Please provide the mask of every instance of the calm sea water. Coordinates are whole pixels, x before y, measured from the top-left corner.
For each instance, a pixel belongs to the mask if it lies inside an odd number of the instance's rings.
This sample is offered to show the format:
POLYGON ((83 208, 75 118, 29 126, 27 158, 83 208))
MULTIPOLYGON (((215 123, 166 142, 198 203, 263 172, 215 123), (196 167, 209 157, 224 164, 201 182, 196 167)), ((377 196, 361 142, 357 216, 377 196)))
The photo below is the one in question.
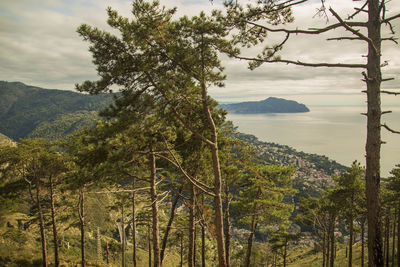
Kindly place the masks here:
MULTIPOLYGON (((334 160, 349 167, 355 159, 365 165, 366 119, 361 113, 366 111, 364 107, 354 106, 331 106, 327 107, 315 106, 310 106, 310 113, 284 114, 229 114, 228 119, 232 121, 239 131, 257 136, 261 141, 273 142, 284 145, 288 145, 300 151, 325 155, 334 160)), ((400 135, 389 133, 382 128, 382 139, 388 143, 382 146, 381 163, 382 176, 388 176, 389 172, 396 164, 400 164, 400 135)), ((390 127, 400 131, 400 107, 389 107, 394 113, 384 115, 382 122, 387 122, 390 127)))

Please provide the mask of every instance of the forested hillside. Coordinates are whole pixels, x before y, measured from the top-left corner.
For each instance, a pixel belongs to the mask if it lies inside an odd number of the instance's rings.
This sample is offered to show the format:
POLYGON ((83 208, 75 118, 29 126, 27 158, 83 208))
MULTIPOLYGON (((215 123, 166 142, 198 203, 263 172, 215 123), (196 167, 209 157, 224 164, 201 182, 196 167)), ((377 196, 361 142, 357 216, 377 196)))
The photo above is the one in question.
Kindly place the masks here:
POLYGON ((55 137, 64 136, 90 121, 95 117, 93 112, 97 111, 105 107, 113 101, 111 95, 99 95, 95 96, 82 94, 70 91, 45 89, 33 86, 29 86, 19 82, 12 82, 0 81, 0 132, 13 139, 16 140, 30 136, 35 137, 46 135, 49 137, 55 137), (57 125, 56 128, 48 129, 49 124, 57 125))

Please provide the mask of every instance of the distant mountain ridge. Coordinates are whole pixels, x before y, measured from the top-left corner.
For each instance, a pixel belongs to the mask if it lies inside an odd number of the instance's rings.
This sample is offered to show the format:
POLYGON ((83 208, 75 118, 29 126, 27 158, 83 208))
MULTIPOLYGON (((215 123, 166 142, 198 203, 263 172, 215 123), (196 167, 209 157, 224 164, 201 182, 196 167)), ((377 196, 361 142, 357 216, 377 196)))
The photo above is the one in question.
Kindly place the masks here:
POLYGON ((113 100, 111 95, 96 95, 94 96, 70 91, 51 89, 45 89, 38 87, 26 85, 20 82, 12 82, 0 81, 0 133, 1 133, 15 140, 27 137, 39 137, 46 133, 51 134, 50 138, 55 138, 60 137, 72 132, 83 125, 94 122, 97 112, 110 104, 113 100), (54 125, 59 125, 55 129, 54 125))
POLYGON ((223 104, 219 106, 224 109, 229 113, 247 114, 270 113, 295 113, 310 112, 309 108, 304 105, 292 100, 288 100, 280 98, 272 97, 267 98, 267 99, 259 101, 252 101, 244 102, 229 104, 223 104))

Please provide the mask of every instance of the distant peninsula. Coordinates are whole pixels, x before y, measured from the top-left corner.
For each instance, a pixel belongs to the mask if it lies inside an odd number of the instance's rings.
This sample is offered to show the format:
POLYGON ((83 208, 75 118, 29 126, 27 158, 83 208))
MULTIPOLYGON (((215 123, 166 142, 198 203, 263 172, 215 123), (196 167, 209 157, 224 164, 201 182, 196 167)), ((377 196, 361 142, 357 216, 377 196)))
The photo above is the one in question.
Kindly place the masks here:
POLYGON ((244 102, 229 104, 221 104, 220 107, 224 109, 229 113, 244 114, 249 114, 272 113, 297 113, 310 112, 309 108, 304 105, 292 100, 288 100, 280 98, 272 97, 267 98, 267 99, 259 101, 252 101, 244 102))

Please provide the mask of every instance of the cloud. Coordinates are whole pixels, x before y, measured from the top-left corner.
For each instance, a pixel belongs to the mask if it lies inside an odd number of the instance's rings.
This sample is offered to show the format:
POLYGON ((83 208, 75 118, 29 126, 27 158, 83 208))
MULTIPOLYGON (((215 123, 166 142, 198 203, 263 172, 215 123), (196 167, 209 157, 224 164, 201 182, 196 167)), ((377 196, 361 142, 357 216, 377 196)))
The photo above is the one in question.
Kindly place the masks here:
MULTIPOLYGON (((18 0, 1 0, 0 5, 0 80, 19 81, 42 87, 73 90, 74 84, 89 79, 96 79, 96 73, 88 47, 88 43, 82 41, 75 29, 83 22, 107 30, 111 30, 106 23, 107 16, 105 10, 109 5, 123 16, 130 16, 131 1, 115 0, 18 0)), ((259 99, 269 95, 308 94, 357 94, 362 90, 364 85, 361 81, 361 70, 314 68, 308 68, 278 64, 265 64, 254 71, 247 70, 247 62, 222 57, 228 77, 225 88, 211 88, 211 94, 219 100, 232 99, 259 99)), ((309 36, 293 36, 282 51, 282 58, 315 62, 333 62, 356 63, 365 62, 366 46, 362 41, 326 41, 327 37, 350 36, 343 30, 336 30, 333 35, 309 36)), ((313 0, 294 9, 295 22, 287 27, 292 28, 326 27, 326 18, 313 15, 321 5, 320 0, 313 0)), ((222 1, 196 0, 164 0, 160 2, 168 7, 178 6, 177 16, 198 14, 201 9, 208 13, 215 8, 221 8, 222 1)), ((384 42, 382 59, 388 61, 389 65, 384 68, 384 76, 400 79, 400 48, 391 42, 384 42)), ((341 16, 345 17, 354 11, 353 6, 362 4, 346 0, 327 0, 327 6, 331 5, 341 16)), ((389 8, 393 15, 400 12, 400 3, 391 0, 389 8)), ((243 51, 245 54, 255 56, 262 48, 262 46, 243 51)), ((267 39, 271 43, 277 42, 283 37, 279 35, 272 35, 267 39)), ((396 88, 399 80, 383 84, 385 88, 396 88)), ((400 29, 400 20, 393 24, 396 29, 400 29)), ((335 22, 335 18, 329 17, 329 23, 335 22)), ((384 30, 385 36, 389 30, 384 30)))

